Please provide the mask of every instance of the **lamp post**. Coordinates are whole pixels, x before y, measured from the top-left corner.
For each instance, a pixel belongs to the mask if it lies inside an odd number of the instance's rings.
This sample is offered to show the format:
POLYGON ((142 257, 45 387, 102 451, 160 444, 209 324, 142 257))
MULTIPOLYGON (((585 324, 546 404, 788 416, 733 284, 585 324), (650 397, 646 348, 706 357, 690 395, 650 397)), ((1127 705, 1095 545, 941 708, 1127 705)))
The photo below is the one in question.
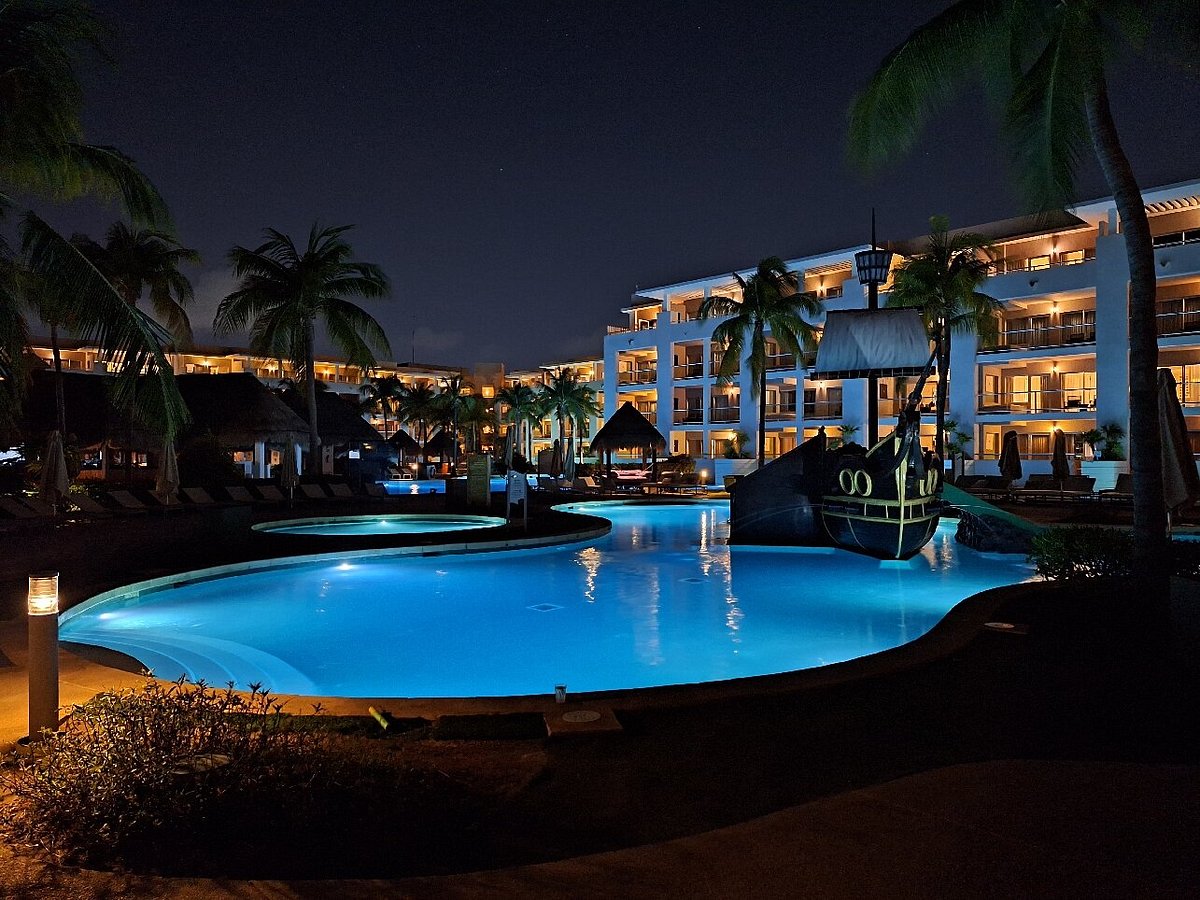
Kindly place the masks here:
POLYGON ((59 601, 58 592, 59 572, 41 572, 28 575, 28 694, 29 740, 33 742, 41 739, 43 730, 56 730, 58 723, 59 695, 58 664, 58 621, 59 601))
MULTIPOLYGON (((871 221, 871 249, 855 253, 855 263, 860 283, 865 283, 868 288, 868 310, 875 310, 879 308, 878 287, 887 281, 893 257, 892 252, 876 247, 875 212, 872 208, 871 221)), ((878 441, 878 375, 869 375, 868 380, 868 390, 867 431, 868 449, 874 446, 878 441)))

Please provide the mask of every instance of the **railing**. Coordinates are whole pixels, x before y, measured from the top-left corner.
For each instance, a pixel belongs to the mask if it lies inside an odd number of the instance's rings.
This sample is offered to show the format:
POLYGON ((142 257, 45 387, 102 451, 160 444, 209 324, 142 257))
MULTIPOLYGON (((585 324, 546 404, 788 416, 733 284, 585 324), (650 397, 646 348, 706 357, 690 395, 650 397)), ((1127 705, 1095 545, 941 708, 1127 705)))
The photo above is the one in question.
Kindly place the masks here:
POLYGON ((639 409, 638 411, 652 424, 657 424, 657 413, 655 409, 639 409))
POLYGON ((712 423, 728 423, 737 422, 740 417, 740 407, 736 406, 713 406, 710 410, 709 421, 712 423))
POLYGON ((1200 230, 1194 229, 1168 233, 1152 237, 1152 243, 1155 248, 1179 245, 1189 243, 1200 242, 1200 230))
POLYGON ((697 361, 674 366, 674 375, 675 379, 697 378, 704 376, 704 365, 702 361, 697 361))
POLYGON ((803 403, 803 416, 805 420, 816 419, 840 419, 843 415, 843 404, 839 401, 816 401, 803 403))
POLYGON ((657 368, 646 368, 630 371, 623 371, 618 373, 618 385, 644 384, 652 383, 657 380, 657 368))
POLYGON ((1095 259, 1095 248, 1083 248, 1085 249, 1042 254, 1020 259, 1002 259, 991 262, 988 267, 990 275, 999 275, 1016 272, 1031 272, 1045 270, 1051 268, 1081 264, 1081 263, 1095 259))
MULTIPOLYGON (((723 354, 713 354, 710 360, 710 372, 714 377, 718 375, 723 361, 723 354)), ((731 374, 735 375, 740 373, 740 363, 731 374)))
POLYGON ((766 417, 767 421, 774 421, 794 419, 796 415, 797 405, 793 403, 771 404, 766 405, 766 417))
POLYGON ((982 393, 978 395, 978 413, 1022 413, 1063 412, 1067 413, 1095 411, 1096 402, 1096 388, 1091 388, 1030 391, 1011 391, 998 394, 992 393, 982 393))
POLYGON ((980 348, 979 353, 1000 352, 1020 348, 1063 346, 1095 342, 1095 323, 1081 323, 1008 330, 999 336, 997 345, 980 348))
POLYGON ((681 410, 674 410, 673 417, 674 424, 702 424, 704 420, 702 408, 693 407, 681 410))
POLYGON ((628 333, 636 331, 642 331, 654 329, 657 324, 656 318, 647 320, 640 320, 634 325, 628 326, 610 325, 606 326, 606 334, 610 335, 628 333))
POLYGON ((1176 385, 1177 396, 1181 404, 1187 406, 1200 406, 1200 381, 1194 380, 1178 381, 1176 385))
MULTIPOLYGON (((1160 336, 1166 335, 1183 334, 1200 331, 1200 297, 1188 297, 1173 301, 1180 304, 1184 307, 1178 310, 1161 311, 1156 314, 1157 332, 1160 336)), ((1160 303, 1159 310, 1164 305, 1160 303)))
POLYGON ((768 370, 791 369, 796 369, 796 355, 789 353, 772 354, 766 357, 766 367, 768 370))

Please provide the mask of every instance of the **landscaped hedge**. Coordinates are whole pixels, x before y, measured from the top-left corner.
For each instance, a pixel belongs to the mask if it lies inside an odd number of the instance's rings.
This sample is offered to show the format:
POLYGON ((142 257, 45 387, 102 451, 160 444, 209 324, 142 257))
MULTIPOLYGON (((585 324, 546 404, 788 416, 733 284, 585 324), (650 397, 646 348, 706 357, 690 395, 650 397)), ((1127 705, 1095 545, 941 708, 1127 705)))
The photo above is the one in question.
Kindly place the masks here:
MULTIPOLYGON (((1123 529, 1080 526, 1064 526, 1047 529, 1033 538, 1030 559, 1035 565, 1039 575, 1049 580, 1126 576, 1134 574, 1132 533, 1123 529)), ((1169 563, 1173 574, 1188 577, 1200 577, 1200 541, 1171 541, 1169 563)))

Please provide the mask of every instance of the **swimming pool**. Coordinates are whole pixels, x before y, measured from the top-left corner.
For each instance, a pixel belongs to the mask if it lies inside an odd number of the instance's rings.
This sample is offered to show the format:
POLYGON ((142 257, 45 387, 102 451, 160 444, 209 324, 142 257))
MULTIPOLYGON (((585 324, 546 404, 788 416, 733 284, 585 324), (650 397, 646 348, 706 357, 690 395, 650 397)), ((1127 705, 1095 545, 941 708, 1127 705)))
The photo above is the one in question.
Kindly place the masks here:
MULTIPOLYGON (((379 482, 385 489, 389 495, 399 496, 425 494, 446 494, 446 479, 427 479, 406 481, 396 480, 388 480, 379 482)), ((491 476, 491 492, 503 492, 506 488, 506 479, 502 476, 491 476)), ((536 478, 532 476, 527 476, 527 480, 530 485, 536 487, 536 478)), ((465 482, 465 478, 460 479, 465 482)))
POLYGON ((295 519, 274 521, 252 525, 253 530, 268 534, 287 534, 317 536, 334 536, 422 534, 497 527, 506 524, 505 518, 485 516, 420 514, 389 514, 295 519))
POLYGON ((814 667, 895 647, 928 632, 959 600, 984 589, 1031 579, 1032 570, 1022 557, 978 553, 957 545, 949 522, 913 561, 892 564, 834 549, 764 549, 726 546, 728 502, 707 501, 681 505, 576 504, 565 508, 605 516, 614 524, 609 537, 562 547, 456 556, 327 558, 226 575, 200 572, 151 589, 111 591, 62 615, 61 638, 127 652, 166 679, 182 674, 220 684, 261 682, 275 692, 351 697, 460 697, 551 693, 556 683, 576 692, 712 681, 814 667))

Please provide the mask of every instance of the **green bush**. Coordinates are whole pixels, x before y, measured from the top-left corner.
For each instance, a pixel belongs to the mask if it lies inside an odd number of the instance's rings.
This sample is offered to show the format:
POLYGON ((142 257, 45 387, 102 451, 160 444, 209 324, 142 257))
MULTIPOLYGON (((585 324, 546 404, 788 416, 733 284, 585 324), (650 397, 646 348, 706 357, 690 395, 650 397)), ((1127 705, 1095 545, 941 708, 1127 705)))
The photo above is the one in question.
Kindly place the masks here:
POLYGON ((309 728, 299 728, 270 695, 255 686, 248 695, 181 681, 165 685, 151 681, 143 688, 103 694, 74 709, 60 732, 45 737, 29 756, 15 756, 0 778, 9 799, 0 808, 0 825, 9 838, 46 849, 65 862, 106 865, 176 855, 176 848, 198 844, 197 837, 237 821, 240 828, 286 826, 307 815, 311 798, 346 776, 347 766, 325 750, 330 736, 309 728))
POLYGON ((1066 526, 1047 529, 1033 538, 1030 559, 1035 565, 1039 575, 1050 580, 1128 575, 1131 571, 1133 545, 1130 533, 1119 529, 1075 526, 1066 526))

